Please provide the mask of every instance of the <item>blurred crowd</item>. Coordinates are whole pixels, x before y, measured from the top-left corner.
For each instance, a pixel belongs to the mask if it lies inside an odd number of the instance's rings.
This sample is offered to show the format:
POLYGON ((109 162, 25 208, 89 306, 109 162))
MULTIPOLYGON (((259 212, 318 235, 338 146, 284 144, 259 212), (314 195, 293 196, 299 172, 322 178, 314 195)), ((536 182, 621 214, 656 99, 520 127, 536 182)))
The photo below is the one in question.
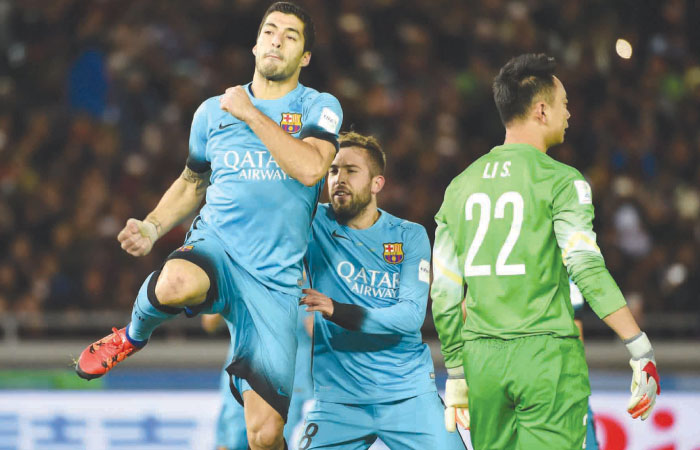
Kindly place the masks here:
MULTIPOLYGON (((552 149, 549 155, 579 169, 591 182, 597 214, 595 228, 607 265, 636 312, 700 316, 700 26, 700 5, 694 1, 584 0, 302 0, 316 23, 317 43, 310 66, 302 71, 301 83, 338 96, 345 112, 344 128, 377 135, 388 154, 387 185, 380 197, 380 207, 422 224, 433 234, 434 218, 448 182, 475 159, 503 140, 504 132, 491 97, 491 82, 500 67, 511 57, 524 52, 546 52, 558 58, 559 76, 567 89, 571 116, 565 144, 552 149), (615 54, 616 39, 625 38, 633 47, 632 57, 624 60, 615 54)), ((266 2, 247 0, 0 0, 0 249, 0 312, 129 310, 141 282, 181 242, 189 222, 163 238, 148 257, 132 258, 121 251, 115 236, 129 217, 143 218, 184 167, 191 115, 204 99, 251 80, 254 67, 252 49, 266 2)))

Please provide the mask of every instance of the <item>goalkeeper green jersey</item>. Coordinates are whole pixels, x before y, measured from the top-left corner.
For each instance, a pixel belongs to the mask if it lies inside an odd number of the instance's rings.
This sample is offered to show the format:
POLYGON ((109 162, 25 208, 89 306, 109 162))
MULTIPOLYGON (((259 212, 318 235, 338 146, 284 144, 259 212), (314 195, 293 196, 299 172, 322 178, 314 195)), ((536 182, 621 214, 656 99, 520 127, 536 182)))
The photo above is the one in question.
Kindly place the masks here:
POLYGON ((624 298, 606 268, 592 229, 594 213, 590 186, 576 169, 556 161, 528 144, 508 144, 496 147, 472 164, 450 183, 436 218, 437 226, 433 256, 434 278, 432 288, 433 314, 447 368, 462 365, 460 350, 464 341, 487 337, 506 339, 545 334, 563 337, 577 337, 578 331, 574 324, 569 288, 569 275, 598 316, 602 318, 624 306, 624 298), (464 321, 461 304, 464 298, 467 316, 464 321))

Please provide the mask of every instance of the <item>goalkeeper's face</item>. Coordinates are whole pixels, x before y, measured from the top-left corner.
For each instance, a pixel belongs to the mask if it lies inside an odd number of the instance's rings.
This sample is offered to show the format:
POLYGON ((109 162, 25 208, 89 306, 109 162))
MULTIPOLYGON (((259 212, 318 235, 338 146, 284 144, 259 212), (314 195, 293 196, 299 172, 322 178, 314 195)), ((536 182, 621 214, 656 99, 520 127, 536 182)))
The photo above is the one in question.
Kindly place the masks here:
POLYGON ((331 205, 337 218, 341 223, 349 221, 363 212, 369 207, 377 207, 373 197, 378 192, 377 185, 377 179, 382 178, 380 183, 384 184, 382 175, 372 176, 366 150, 359 147, 345 147, 340 149, 333 162, 328 172, 328 186, 331 205))
POLYGON ((568 126, 568 120, 570 116, 568 109, 568 101, 566 92, 562 83, 557 77, 554 77, 555 85, 555 91, 554 98, 550 107, 550 115, 548 123, 549 130, 547 140, 547 147, 563 143, 565 135, 565 131, 568 126))
POLYGON ((309 64, 311 53, 304 50, 304 36, 303 32, 304 24, 300 19, 293 15, 274 11, 265 18, 265 22, 261 25, 259 34, 253 51, 256 63, 256 71, 266 79, 272 81, 284 81, 294 76, 298 76, 301 68, 309 64))

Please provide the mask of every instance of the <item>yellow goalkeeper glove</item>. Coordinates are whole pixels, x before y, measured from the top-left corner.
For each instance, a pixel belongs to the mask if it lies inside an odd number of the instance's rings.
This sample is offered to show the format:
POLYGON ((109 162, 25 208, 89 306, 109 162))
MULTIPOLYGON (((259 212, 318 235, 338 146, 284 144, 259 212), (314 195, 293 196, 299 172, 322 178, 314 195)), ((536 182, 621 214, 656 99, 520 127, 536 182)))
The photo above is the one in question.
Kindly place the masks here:
POLYGON ((455 432, 458 424, 465 429, 469 429, 470 419, 468 406, 468 387, 465 379, 463 367, 459 367, 451 368, 447 368, 448 376, 445 387, 445 427, 448 432, 455 432))

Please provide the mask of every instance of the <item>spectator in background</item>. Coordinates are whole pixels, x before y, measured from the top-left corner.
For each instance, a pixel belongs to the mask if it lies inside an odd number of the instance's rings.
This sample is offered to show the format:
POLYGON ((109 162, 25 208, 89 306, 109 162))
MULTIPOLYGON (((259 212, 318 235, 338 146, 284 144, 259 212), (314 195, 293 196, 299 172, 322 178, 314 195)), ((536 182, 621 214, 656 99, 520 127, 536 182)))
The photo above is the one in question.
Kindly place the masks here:
MULTIPOLYGON (((599 213, 595 225, 608 266, 625 294, 636 293, 645 312, 700 312, 698 264, 700 249, 700 38, 700 6, 692 2, 608 2, 604 0, 451 2, 430 0, 325 2, 310 0, 303 2, 319 23, 317 52, 301 81, 337 95, 346 113, 346 121, 390 144, 386 150, 394 163, 387 172, 388 187, 379 206, 424 225, 433 236, 433 221, 447 182, 476 158, 483 147, 501 137, 496 112, 491 103, 489 85, 501 61, 514 54, 535 50, 548 52, 560 60, 574 112, 567 144, 553 150, 553 157, 578 168, 590 181, 599 213), (622 59, 614 54, 615 39, 623 36, 633 45, 632 59, 622 59)), ((179 171, 191 117, 198 100, 222 91, 232 81, 244 82, 252 70, 249 49, 265 2, 209 0, 140 2, 136 0, 17 2, 0 1, 0 245, 0 307, 10 312, 110 308, 120 296, 111 280, 141 279, 186 232, 175 228, 151 256, 133 261, 114 244, 115 228, 127 218, 143 216, 179 171), (107 289, 97 289, 99 279, 109 280, 107 289), (56 263, 39 263, 51 253, 56 263)))

